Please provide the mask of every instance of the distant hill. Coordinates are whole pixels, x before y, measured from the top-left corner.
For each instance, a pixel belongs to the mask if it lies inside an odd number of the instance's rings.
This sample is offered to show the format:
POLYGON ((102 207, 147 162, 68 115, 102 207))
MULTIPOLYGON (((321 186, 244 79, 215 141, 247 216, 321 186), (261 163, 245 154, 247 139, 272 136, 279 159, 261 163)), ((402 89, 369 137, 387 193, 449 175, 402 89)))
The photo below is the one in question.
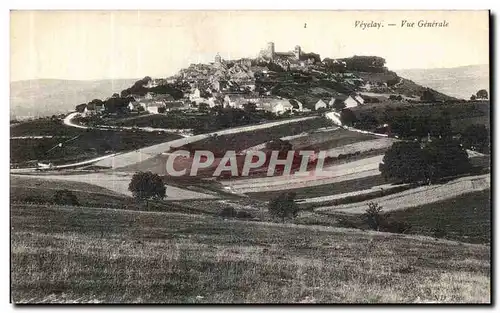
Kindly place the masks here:
POLYGON ((78 104, 91 101, 96 98, 100 99, 104 99, 111 96, 115 92, 120 93, 120 91, 131 86, 137 79, 125 79, 103 80, 88 81, 70 80, 48 79, 38 79, 36 80, 30 80, 11 82, 10 87, 10 117, 21 119, 28 117, 33 117, 44 116, 63 113, 70 111, 78 104))
POLYGON ((489 65, 469 65, 471 66, 466 66, 451 68, 419 69, 412 69, 398 70, 396 71, 399 76, 409 79, 421 85, 432 88, 444 94, 459 98, 468 99, 480 89, 485 89, 489 91, 489 65))

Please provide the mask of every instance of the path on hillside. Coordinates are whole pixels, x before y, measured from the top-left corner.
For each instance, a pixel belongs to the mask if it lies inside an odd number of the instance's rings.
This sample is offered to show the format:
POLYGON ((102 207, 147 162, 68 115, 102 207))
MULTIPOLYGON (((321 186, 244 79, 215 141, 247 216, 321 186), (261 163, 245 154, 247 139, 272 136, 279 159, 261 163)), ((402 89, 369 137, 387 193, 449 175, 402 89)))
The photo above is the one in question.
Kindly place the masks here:
POLYGON ((96 163, 97 166, 108 167, 113 169, 117 169, 147 160, 168 151, 172 148, 180 147, 189 143, 193 143, 207 138, 213 135, 227 135, 269 128, 281 125, 317 118, 317 116, 311 116, 309 117, 305 117, 285 120, 261 124, 247 126, 243 126, 227 129, 212 132, 178 139, 171 141, 159 144, 138 149, 134 151, 125 153, 118 154, 112 158, 109 158, 96 163))
POLYGON ((459 178, 443 184, 427 185, 415 188, 378 198, 349 204, 334 206, 326 206, 314 209, 316 211, 326 213, 333 213, 337 212, 355 214, 360 214, 365 213, 369 202, 375 202, 383 207, 384 212, 409 208, 436 202, 452 198, 469 193, 489 189, 491 185, 491 181, 490 174, 483 174, 485 175, 470 176, 459 178))
MULTIPOLYGON (((153 127, 138 127, 120 126, 102 125, 92 126, 92 129, 105 130, 121 131, 128 130, 126 131, 134 130, 138 130, 148 132, 164 132, 177 134, 181 136, 186 137, 191 136, 190 132, 186 130, 180 129, 155 128, 153 127)), ((72 112, 64 118, 63 123, 68 126, 83 129, 89 129, 90 127, 74 123, 72 120, 73 119, 81 114, 77 112, 72 112)))
POLYGON ((350 131, 366 134, 369 134, 381 137, 388 137, 388 135, 387 134, 383 134, 366 131, 347 126, 343 125, 340 119, 340 114, 336 112, 326 112, 325 116, 339 126, 350 131))

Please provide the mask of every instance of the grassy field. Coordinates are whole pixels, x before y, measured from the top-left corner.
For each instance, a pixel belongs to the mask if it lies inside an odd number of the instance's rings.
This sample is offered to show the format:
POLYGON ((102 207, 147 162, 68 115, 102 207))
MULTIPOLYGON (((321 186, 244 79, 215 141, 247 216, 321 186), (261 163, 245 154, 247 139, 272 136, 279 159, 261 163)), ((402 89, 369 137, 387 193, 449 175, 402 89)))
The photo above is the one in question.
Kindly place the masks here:
POLYGON ((491 197, 491 190, 486 190, 463 195, 458 197, 443 201, 409 209, 387 213, 388 217, 398 220, 404 220, 413 226, 408 233, 413 234, 420 234, 434 236, 441 231, 444 238, 466 242, 477 243, 490 243, 491 239, 491 216, 492 212, 491 197))
POLYGON ((12 297, 15 302, 115 303, 119 302, 164 303, 272 302, 333 303, 444 302, 490 303, 490 249, 485 246, 465 244, 410 236, 313 226, 287 225, 226 220, 205 216, 72 207, 13 204, 11 208, 11 223, 12 297))
MULTIPOLYGON (((491 199, 490 190, 471 193, 445 200, 416 207, 384 213, 382 212, 386 219, 390 220, 394 223, 405 223, 412 227, 404 232, 408 234, 431 236, 470 243, 483 244, 490 244, 491 240, 491 199)), ((363 216, 359 215, 339 213, 329 214, 329 216, 316 212, 300 218, 295 222, 307 224, 316 224, 364 229, 368 229, 368 226, 363 216)), ((375 198, 372 202, 377 202, 375 198)))
MULTIPOLYGON (((65 138, 27 139, 10 139, 10 159, 11 163, 17 163, 21 166, 36 164, 36 161, 52 162, 54 164, 61 164, 80 161, 115 152, 128 151, 180 138, 182 137, 175 134, 132 131, 85 130, 59 125, 60 126, 53 125, 53 129, 54 133, 59 134, 71 135, 73 137, 65 138), (61 147, 56 146, 61 143, 61 147)), ((23 131, 23 135, 32 135, 43 133, 45 132, 42 128, 40 132, 33 131, 33 133, 27 134, 23 131)))
POLYGON ((293 139, 289 140, 292 145, 293 149, 314 150, 326 150, 332 148, 339 147, 345 145, 377 138, 377 137, 372 135, 355 132, 350 131, 345 129, 336 129, 336 130, 321 132, 317 132, 313 133, 293 139))
POLYGON ((158 114, 145 114, 137 116, 127 118, 117 119, 110 119, 106 121, 106 124, 118 126, 134 127, 132 126, 141 127, 167 128, 178 129, 187 129, 192 128, 193 124, 198 120, 207 120, 209 116, 207 115, 194 115, 190 116, 185 114, 180 114, 173 112, 174 113, 158 114))
POLYGON ((10 128, 10 137, 25 136, 69 136, 69 137, 78 135, 82 133, 82 129, 75 128, 67 126, 63 124, 62 120, 58 119, 43 118, 35 120, 22 122, 11 127, 10 128))
POLYGON ((98 207, 129 208, 134 205, 136 205, 133 199, 126 197, 111 190, 85 183, 69 181, 58 181, 43 179, 37 179, 15 176, 11 176, 10 181, 10 199, 11 203, 28 203, 51 204, 57 191, 66 189, 72 192, 77 198, 79 204, 83 206, 98 207))

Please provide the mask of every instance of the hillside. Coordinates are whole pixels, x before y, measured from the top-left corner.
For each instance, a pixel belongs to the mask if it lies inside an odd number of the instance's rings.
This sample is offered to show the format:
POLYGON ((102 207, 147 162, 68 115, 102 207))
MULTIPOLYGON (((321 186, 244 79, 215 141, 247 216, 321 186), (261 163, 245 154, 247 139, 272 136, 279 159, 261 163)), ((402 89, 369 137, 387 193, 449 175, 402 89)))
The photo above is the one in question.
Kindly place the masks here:
POLYGON ((172 213, 160 213, 78 207, 13 204, 11 208, 12 238, 12 293, 14 302, 119 303, 215 303, 270 302, 293 303, 387 303, 451 302, 484 303, 490 302, 490 250, 487 246, 466 244, 429 238, 316 226, 286 225, 221 219, 207 216, 172 213))
POLYGON ((413 69, 397 70, 398 75, 411 80, 421 85, 432 88, 438 91, 451 96, 459 98, 468 99, 480 89, 489 89, 489 65, 469 65, 471 66, 466 66, 451 68, 417 69, 413 69))
POLYGON ((36 117, 64 113, 74 110, 75 106, 81 103, 88 102, 94 99, 104 99, 111 96, 113 93, 118 92, 132 85, 137 79, 122 79, 104 80, 86 81, 70 80, 48 79, 37 79, 11 82, 10 87, 10 117, 13 118, 23 119, 23 117, 36 117))

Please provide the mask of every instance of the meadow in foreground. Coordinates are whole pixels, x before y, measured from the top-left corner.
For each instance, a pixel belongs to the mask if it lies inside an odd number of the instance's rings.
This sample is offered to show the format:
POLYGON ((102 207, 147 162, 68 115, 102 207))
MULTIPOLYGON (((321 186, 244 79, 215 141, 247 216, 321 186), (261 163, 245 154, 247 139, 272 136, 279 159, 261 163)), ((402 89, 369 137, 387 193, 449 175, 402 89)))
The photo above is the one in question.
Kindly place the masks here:
POLYGON ((463 302, 490 303, 490 247, 467 244, 422 237, 325 227, 226 220, 209 216, 60 206, 13 204, 11 210, 12 297, 15 303, 36 302, 153 302, 157 303, 272 302, 286 303, 293 302, 363 303, 376 302, 463 302))

